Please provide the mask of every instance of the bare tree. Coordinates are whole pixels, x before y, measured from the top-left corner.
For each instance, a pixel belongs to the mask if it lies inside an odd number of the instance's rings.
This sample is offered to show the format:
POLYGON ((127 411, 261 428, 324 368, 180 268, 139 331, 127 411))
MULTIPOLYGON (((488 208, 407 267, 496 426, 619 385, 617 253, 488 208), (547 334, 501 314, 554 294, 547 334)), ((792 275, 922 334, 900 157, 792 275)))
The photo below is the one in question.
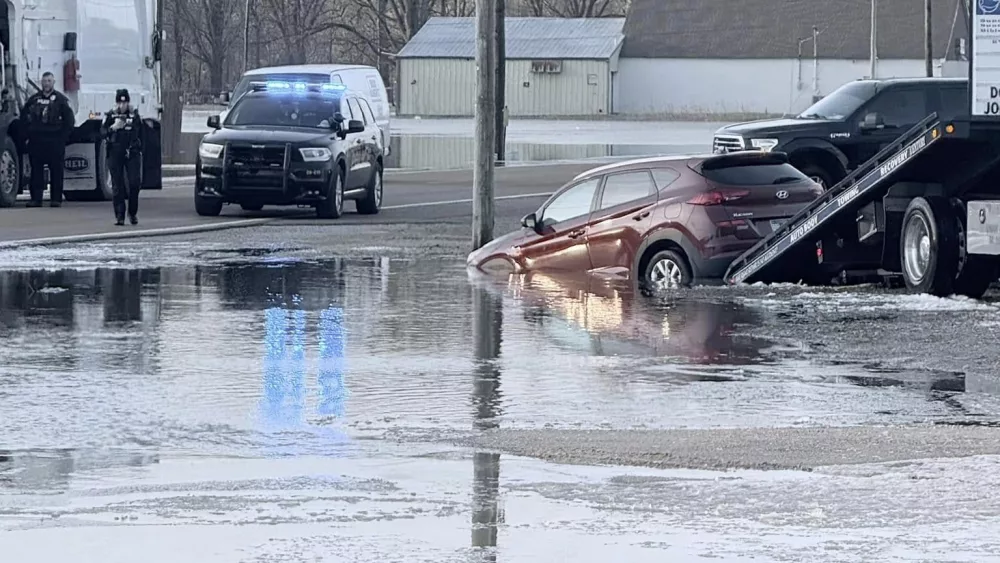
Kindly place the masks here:
POLYGON ((232 60, 231 54, 242 41, 243 30, 241 25, 244 6, 242 0, 173 0, 173 6, 177 13, 177 20, 184 28, 184 41, 180 45, 183 51, 207 67, 210 88, 216 92, 221 91, 226 79, 227 62, 232 60))
POLYGON ((627 0, 523 0, 522 7, 530 16, 537 17, 591 18, 613 16, 623 16, 627 8, 627 0))

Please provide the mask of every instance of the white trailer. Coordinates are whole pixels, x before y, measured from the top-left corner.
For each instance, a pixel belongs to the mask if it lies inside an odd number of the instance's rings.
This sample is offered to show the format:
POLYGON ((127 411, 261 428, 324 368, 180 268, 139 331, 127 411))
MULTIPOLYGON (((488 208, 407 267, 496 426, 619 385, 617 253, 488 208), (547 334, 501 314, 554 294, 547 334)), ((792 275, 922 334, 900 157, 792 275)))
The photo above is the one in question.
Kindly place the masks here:
POLYGON ((30 172, 18 116, 20 108, 28 97, 39 89, 41 77, 46 71, 55 74, 57 88, 68 97, 76 117, 76 126, 66 150, 64 196, 69 200, 102 200, 111 198, 111 184, 105 161, 105 146, 98 133, 104 114, 114 107, 116 89, 127 88, 144 124, 143 189, 162 188, 160 126, 162 110, 160 68, 162 45, 162 6, 160 0, 0 0, 0 40, 3 64, 1 79, 6 94, 0 113, 0 126, 6 134, 0 147, 0 207, 11 206, 17 194, 26 189, 30 172))

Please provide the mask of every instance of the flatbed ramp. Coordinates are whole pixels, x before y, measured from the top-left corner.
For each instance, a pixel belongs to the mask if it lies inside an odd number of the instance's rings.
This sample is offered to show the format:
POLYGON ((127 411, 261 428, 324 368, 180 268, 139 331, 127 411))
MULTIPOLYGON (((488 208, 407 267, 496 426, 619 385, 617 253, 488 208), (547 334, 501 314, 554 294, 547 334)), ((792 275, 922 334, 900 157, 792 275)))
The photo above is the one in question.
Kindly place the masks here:
MULTIPOLYGON (((940 152, 943 158, 960 157, 963 149, 943 139, 957 139, 956 125, 948 124, 948 136, 941 127, 936 114, 931 114, 895 140, 792 218, 735 260, 728 269, 724 279, 730 284, 752 283, 766 271, 770 270, 772 274, 769 278, 781 278, 775 273, 795 271, 794 264, 782 264, 782 258, 795 259, 789 255, 793 249, 802 250, 801 245, 809 241, 836 218, 845 218, 849 212, 885 195, 889 188, 903 177, 915 174, 937 176, 947 172, 934 170, 937 166, 920 166, 919 162, 930 152, 940 152), (942 150, 942 145, 952 144, 951 150, 942 150)), ((950 168, 961 163, 952 161, 944 167, 950 168)), ((803 256, 796 251, 795 258, 803 256)))

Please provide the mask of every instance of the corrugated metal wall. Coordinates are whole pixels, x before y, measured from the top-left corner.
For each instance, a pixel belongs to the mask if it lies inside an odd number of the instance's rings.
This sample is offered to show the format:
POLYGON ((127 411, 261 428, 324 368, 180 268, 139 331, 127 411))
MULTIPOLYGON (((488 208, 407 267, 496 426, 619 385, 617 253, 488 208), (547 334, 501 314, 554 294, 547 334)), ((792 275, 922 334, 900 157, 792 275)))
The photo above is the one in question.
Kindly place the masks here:
MULTIPOLYGON (((562 62, 562 72, 558 74, 531 74, 531 60, 512 60, 507 62, 507 81, 506 94, 510 117, 578 116, 602 115, 610 112, 611 80, 609 62, 593 60, 568 60, 562 62)), ((435 117, 473 116, 476 93, 475 61, 460 59, 400 59, 399 64, 400 114, 435 117)))

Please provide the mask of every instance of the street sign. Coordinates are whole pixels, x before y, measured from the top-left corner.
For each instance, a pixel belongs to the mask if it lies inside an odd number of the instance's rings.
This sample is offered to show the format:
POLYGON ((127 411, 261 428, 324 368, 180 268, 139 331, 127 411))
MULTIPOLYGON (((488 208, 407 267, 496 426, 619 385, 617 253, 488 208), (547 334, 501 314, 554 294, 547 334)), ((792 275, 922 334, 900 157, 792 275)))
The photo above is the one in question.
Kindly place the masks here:
POLYGON ((970 74, 971 114, 974 117, 1000 118, 1000 0, 973 0, 974 9, 972 20, 972 66, 970 74))

